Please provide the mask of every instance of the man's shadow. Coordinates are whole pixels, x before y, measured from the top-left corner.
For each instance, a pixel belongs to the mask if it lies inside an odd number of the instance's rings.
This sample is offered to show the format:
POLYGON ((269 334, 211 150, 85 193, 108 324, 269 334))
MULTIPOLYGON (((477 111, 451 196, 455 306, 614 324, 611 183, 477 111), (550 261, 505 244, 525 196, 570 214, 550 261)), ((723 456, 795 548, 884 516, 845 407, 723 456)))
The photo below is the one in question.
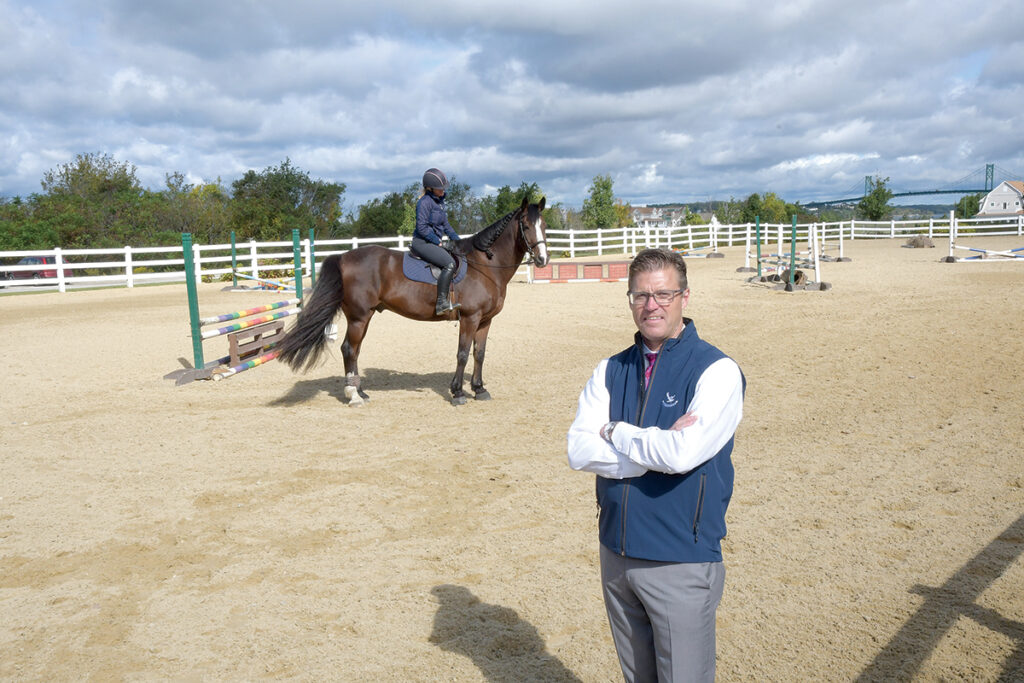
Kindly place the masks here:
POLYGON ((921 605, 857 679, 857 683, 867 683, 871 681, 909 680, 915 677, 926 660, 939 645, 942 639, 963 617, 1006 637, 1015 647, 1003 663, 999 681, 1024 681, 1024 623, 977 604, 978 599, 991 583, 1005 574, 1024 554, 1024 514, 998 536, 950 577, 941 587, 916 585, 910 590, 925 598, 921 605))
MULTIPOLYGON (((399 390, 414 391, 425 389, 433 391, 446 400, 451 396, 449 387, 454 373, 454 367, 451 372, 421 373, 400 372, 386 369, 369 368, 362 371, 361 386, 372 399, 376 394, 399 390)), ((301 380, 296 382, 286 394, 270 401, 270 406, 292 406, 307 402, 324 392, 340 402, 344 402, 344 390, 346 383, 345 371, 341 370, 338 375, 311 380, 301 380)))
POLYGON ((430 591, 440 602, 429 641, 444 650, 460 654, 471 659, 488 681, 528 680, 533 681, 565 681, 576 682, 580 680, 556 658, 546 651, 546 646, 534 626, 521 619, 515 611, 507 607, 483 603, 465 587, 453 585, 438 585, 430 591))

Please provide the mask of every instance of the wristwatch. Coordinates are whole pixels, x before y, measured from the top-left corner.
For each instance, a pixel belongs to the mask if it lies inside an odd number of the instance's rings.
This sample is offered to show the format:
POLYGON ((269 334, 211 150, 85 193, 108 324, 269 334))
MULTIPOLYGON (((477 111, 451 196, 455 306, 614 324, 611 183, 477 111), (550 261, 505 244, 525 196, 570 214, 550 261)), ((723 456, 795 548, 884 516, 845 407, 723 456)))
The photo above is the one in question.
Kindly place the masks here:
POLYGON ((614 430, 618 423, 617 421, 611 421, 606 424, 601 430, 601 435, 603 439, 612 444, 612 435, 614 430))

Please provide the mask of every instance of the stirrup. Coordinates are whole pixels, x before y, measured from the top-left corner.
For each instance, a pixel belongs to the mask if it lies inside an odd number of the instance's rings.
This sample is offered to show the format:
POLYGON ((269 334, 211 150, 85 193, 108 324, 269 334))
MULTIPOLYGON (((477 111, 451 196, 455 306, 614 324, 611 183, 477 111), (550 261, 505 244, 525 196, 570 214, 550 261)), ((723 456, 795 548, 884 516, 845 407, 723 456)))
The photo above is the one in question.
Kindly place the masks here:
POLYGON ((453 303, 450 301, 438 301, 435 306, 435 314, 440 315, 462 307, 460 303, 453 303))

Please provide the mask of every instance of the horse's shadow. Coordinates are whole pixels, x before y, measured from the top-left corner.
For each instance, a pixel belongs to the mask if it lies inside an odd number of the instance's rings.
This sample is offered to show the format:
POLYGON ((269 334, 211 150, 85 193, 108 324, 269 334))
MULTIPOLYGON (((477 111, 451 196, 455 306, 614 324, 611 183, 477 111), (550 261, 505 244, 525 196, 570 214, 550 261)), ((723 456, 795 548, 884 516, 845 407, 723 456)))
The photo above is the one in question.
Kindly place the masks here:
MULTIPOLYGON (((452 380, 452 373, 412 373, 380 368, 369 368, 361 371, 361 386, 372 398, 375 393, 393 391, 415 391, 425 389, 433 391, 446 400, 450 398, 450 384, 452 380)), ((345 374, 320 378, 313 380, 299 380, 286 394, 269 402, 270 406, 291 406, 308 402, 323 392, 344 403, 345 374)))
POLYGON ((467 588, 455 585, 438 585, 430 591, 440 602, 429 641, 441 649, 469 657, 488 681, 522 680, 579 682, 579 678, 555 657, 547 652, 545 643, 533 625, 521 619, 515 611, 507 607, 483 603, 467 588))

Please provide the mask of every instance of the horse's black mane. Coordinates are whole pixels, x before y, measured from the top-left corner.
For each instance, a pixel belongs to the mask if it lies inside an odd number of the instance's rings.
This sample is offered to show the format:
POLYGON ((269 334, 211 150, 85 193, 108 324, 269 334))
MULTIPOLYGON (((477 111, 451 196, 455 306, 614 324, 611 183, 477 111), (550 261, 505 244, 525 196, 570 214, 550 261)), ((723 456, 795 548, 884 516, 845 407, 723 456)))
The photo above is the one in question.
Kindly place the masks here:
POLYGON ((485 252, 490 257, 490 248, 506 228, 511 219, 518 209, 507 214, 489 226, 481 230, 472 237, 472 245, 475 249, 485 252))

